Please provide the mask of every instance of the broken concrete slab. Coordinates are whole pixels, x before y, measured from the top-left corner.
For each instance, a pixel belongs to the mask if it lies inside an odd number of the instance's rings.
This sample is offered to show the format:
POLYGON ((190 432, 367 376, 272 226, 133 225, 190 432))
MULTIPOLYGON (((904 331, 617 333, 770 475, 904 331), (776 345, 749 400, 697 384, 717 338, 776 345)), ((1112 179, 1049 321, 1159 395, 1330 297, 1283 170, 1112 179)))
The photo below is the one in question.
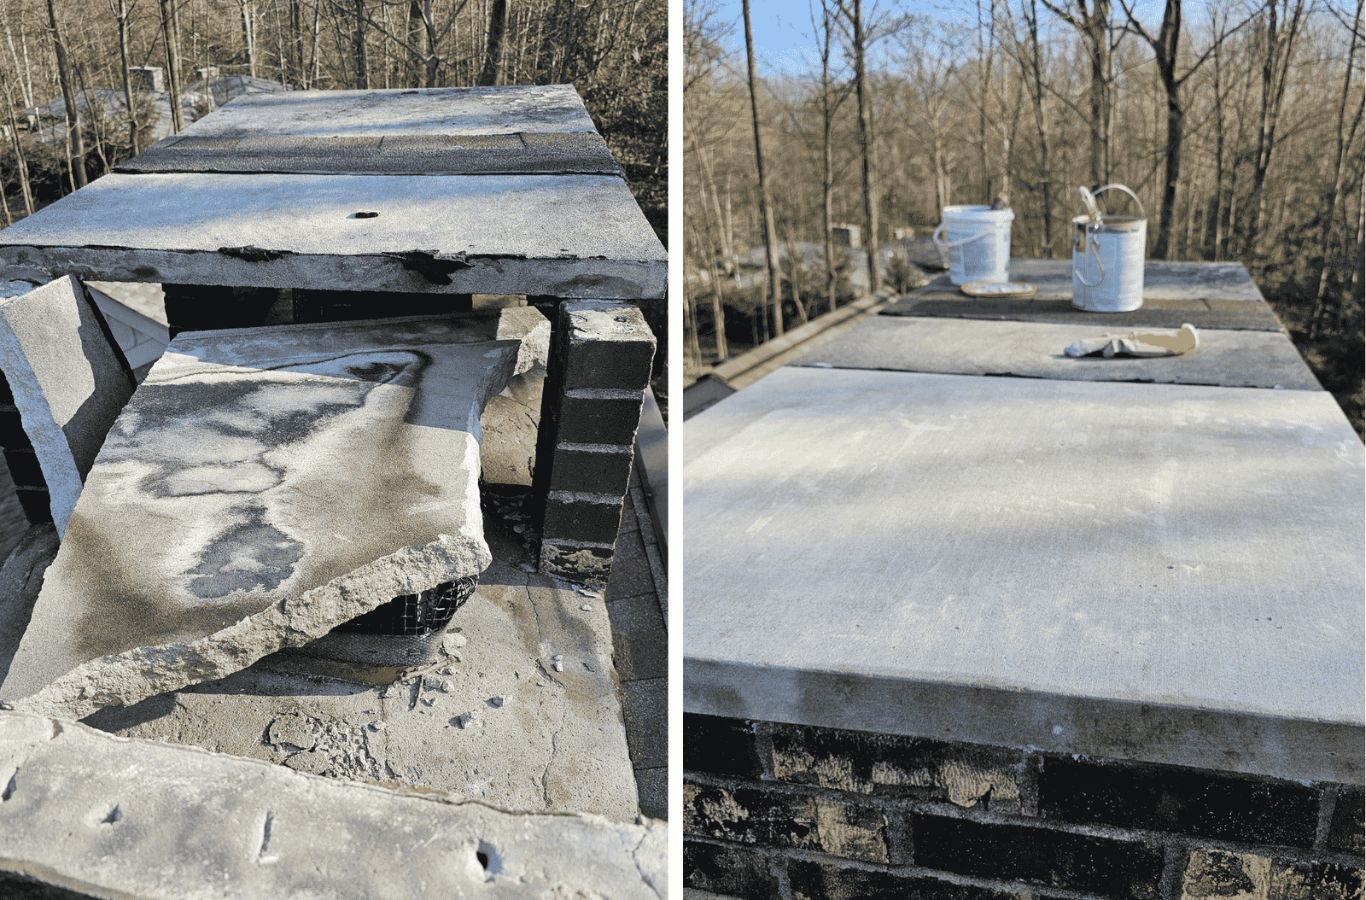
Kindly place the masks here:
POLYGON ((13 403, 0 405, 0 415, 6 420, 4 446, 17 484, 47 488, 53 522, 59 535, 64 533, 85 479, 112 424, 134 390, 132 374, 99 313, 78 281, 68 276, 20 296, 0 300, 0 367, 13 403), (31 473, 31 482, 15 471, 15 451, 27 453, 30 446, 42 473, 31 473))
POLYGON ((278 649, 305 644, 399 595, 417 593, 483 570, 490 560, 480 517, 478 417, 488 397, 500 390, 514 369, 519 344, 496 339, 497 316, 276 327, 182 334, 173 341, 117 421, 92 470, 0 695, 31 711, 79 718, 107 705, 123 705, 191 683, 221 678, 278 649))
POLYGON ((524 487, 531 486, 541 409, 541 402, 549 351, 550 325, 544 314, 534 307, 509 307, 502 315, 499 337, 521 341, 515 375, 501 392, 490 400, 481 419, 485 436, 480 450, 484 481, 488 484, 524 487))
POLYGON ((1079 382, 786 367, 689 420, 685 430, 686 574, 690 600, 685 625, 685 709, 692 712, 1082 754, 1309 780, 1362 783, 1363 448, 1353 429, 1327 392, 1079 382))
POLYGON ((973 375, 1003 375, 1064 380, 1134 382, 1319 390, 1320 385, 1288 337, 1280 332, 1201 330, 1198 350, 1187 355, 1157 358, 1072 359, 1062 352, 1069 343, 1127 330, 1093 325, 1061 325, 1029 322, 985 321, 942 318, 868 316, 792 365, 973 375))
POLYGON ((106 176, 0 232, 0 260, 12 277, 45 280, 63 274, 102 280, 272 288, 455 294, 488 293, 641 300, 664 298, 668 255, 621 178, 600 175, 489 175, 471 176, 116 174, 106 176))
POLYGON ((657 822, 613 823, 591 815, 529 815, 505 812, 480 803, 452 804, 438 799, 337 782, 247 760, 155 742, 115 738, 84 726, 18 713, 0 713, 0 783, 5 784, 0 830, 0 870, 63 889, 105 896, 180 898, 290 896, 337 897, 486 895, 492 897, 554 896, 665 897, 667 866, 666 828, 657 822))
POLYGON ((430 666, 401 672, 342 665, 314 666, 311 662, 279 653, 222 680, 154 697, 124 709, 106 709, 87 719, 89 724, 121 735, 187 744, 270 762, 330 777, 387 786, 399 785, 528 812, 583 811, 625 821, 637 815, 637 802, 613 664, 611 630, 603 602, 584 610, 584 596, 546 577, 524 571, 501 552, 450 626, 443 656, 430 666), (556 671, 551 660, 558 655, 564 671, 556 671))

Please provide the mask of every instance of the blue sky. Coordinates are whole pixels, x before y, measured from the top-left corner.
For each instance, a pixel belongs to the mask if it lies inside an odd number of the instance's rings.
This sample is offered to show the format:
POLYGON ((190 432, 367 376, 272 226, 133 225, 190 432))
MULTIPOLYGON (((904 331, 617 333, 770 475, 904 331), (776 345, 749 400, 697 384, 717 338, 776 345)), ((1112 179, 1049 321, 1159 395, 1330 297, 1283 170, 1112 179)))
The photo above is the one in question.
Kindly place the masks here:
MULTIPOLYGON (((819 62, 808 0, 751 0, 751 16, 758 68, 762 74, 808 73, 817 68, 819 62)), ((976 22, 976 0, 876 0, 864 0, 865 10, 872 4, 880 11, 910 12, 919 16, 971 24, 976 22)), ((717 6, 718 19, 732 24, 728 45, 738 53, 743 53, 743 31, 740 0, 720 0, 717 6)), ((1155 27, 1161 16, 1162 0, 1137 0, 1135 6, 1141 20, 1155 27)), ((1206 14, 1204 3, 1198 0, 1186 4, 1183 11, 1187 31, 1202 28, 1206 14)), ((1123 15, 1119 5, 1115 4, 1115 16, 1123 15)), ((1040 7, 1042 16, 1046 20, 1052 17, 1040 7)))

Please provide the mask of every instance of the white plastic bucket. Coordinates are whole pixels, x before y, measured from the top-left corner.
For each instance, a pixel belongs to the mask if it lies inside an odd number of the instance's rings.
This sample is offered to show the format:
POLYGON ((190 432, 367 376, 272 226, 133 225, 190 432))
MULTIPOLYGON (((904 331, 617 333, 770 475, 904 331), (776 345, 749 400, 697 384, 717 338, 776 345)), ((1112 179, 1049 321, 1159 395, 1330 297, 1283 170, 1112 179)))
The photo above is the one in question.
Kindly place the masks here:
POLYGON ((1100 213, 1094 198, 1107 191, 1116 190, 1129 195, 1139 207, 1140 215, 1136 217, 1101 214, 1099 223, 1093 213, 1073 218, 1074 234, 1072 259, 1073 277, 1072 306, 1094 312, 1126 312, 1139 309, 1142 305, 1147 224, 1141 201, 1128 187, 1111 183, 1092 192, 1083 187, 1079 189, 1083 199, 1095 213, 1100 213))
POLYGON ((1001 283, 1009 280, 1008 271, 1011 242, 1011 224, 1015 215, 1011 209, 996 209, 982 205, 954 205, 943 208, 941 223, 932 234, 932 239, 941 252, 947 252, 950 278, 954 285, 961 285, 974 281, 1001 283))

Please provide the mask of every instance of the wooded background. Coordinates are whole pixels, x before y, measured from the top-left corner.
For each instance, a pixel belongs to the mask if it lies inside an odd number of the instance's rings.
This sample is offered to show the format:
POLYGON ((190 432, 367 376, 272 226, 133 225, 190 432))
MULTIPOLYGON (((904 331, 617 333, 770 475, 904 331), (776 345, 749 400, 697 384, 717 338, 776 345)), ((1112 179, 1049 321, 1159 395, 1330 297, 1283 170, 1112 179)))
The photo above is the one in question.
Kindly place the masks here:
MULTIPOLYGON (((1126 183, 1141 196, 1149 219, 1149 256, 1156 259, 1233 260, 1246 264, 1317 374, 1361 430, 1363 349, 1362 0, 1206 0, 1183 8, 1182 0, 961 0, 952 5, 868 0, 807 0, 809 51, 770 66, 760 48, 746 56, 745 12, 776 0, 685 0, 685 365, 692 373, 851 299, 848 256, 829 239, 831 223, 853 223, 886 244, 903 225, 927 236, 947 203, 987 203, 1004 193, 1015 211, 1013 249, 1016 256, 1067 257, 1078 186, 1126 183)), ((905 279, 897 267, 872 279, 905 279)))
MULTIPOLYGON (((335 89, 562 83, 575 84, 662 241, 666 238, 667 0, 63 0, 0 0, 0 185, 4 185, 4 223, 63 195, 152 141, 158 106, 126 76, 129 66, 162 66, 168 93, 179 95, 196 79, 196 70, 216 66, 222 75, 251 76, 296 88, 335 89), (46 129, 31 113, 54 100, 61 125, 46 129)), ((162 114, 187 119, 208 109, 187 99, 191 113, 162 100, 162 114)))

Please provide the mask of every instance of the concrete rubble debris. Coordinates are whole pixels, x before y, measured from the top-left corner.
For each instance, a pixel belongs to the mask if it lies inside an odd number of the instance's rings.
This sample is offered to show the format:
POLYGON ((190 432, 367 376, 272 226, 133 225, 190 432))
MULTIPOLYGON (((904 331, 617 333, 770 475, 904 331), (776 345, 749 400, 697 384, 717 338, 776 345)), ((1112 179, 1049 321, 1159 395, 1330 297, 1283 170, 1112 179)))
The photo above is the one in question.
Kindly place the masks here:
MULTIPOLYGON (((107 432, 133 392, 134 380, 102 317, 79 282, 67 276, 25 294, 0 301, 0 368, 42 476, 30 475, 39 481, 27 486, 47 488, 53 521, 60 537, 64 532, 83 485, 107 432)), ((33 465, 19 465, 13 454, 20 439, 18 434, 5 436, 6 457, 17 483, 25 487, 23 472, 33 465)), ((6 425, 11 431, 18 421, 6 425)))
POLYGON ((428 896, 586 896, 658 899, 666 895, 667 860, 666 827, 656 822, 617 823, 584 814, 535 815, 505 812, 479 803, 461 803, 320 778, 279 767, 202 750, 110 736, 85 726, 22 713, 0 712, 0 783, 5 784, 0 822, 0 871, 55 888, 97 895, 194 900, 198 898, 428 896))
POLYGON ((173 341, 113 428, 83 491, 0 695, 31 711, 77 718, 190 684, 222 678, 279 649, 303 645, 393 598, 481 572, 492 560, 482 532, 479 492, 479 412, 514 372, 518 343, 496 339, 496 317, 401 320, 185 333, 173 341))

